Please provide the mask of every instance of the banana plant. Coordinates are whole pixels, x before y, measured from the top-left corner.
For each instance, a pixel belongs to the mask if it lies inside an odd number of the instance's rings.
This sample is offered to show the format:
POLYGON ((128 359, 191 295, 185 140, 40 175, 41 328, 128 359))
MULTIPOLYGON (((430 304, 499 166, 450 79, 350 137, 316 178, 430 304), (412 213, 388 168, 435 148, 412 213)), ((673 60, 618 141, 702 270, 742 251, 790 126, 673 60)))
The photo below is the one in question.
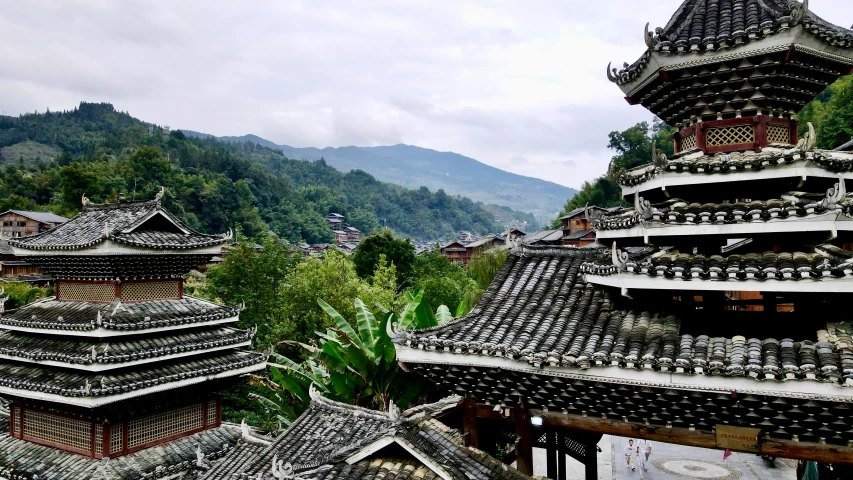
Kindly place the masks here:
POLYGON ((297 363, 281 355, 273 354, 273 360, 270 364, 270 378, 263 384, 268 390, 252 396, 272 414, 280 417, 279 424, 285 425, 303 411, 310 402, 309 391, 311 384, 327 398, 347 403, 384 410, 388 409, 391 400, 402 408, 406 408, 422 390, 425 380, 420 376, 403 372, 397 364, 395 346, 387 332, 387 323, 392 322, 422 328, 438 325, 440 320, 448 321, 450 314, 448 307, 439 308, 438 319, 419 293, 409 294, 409 302, 400 318, 393 312, 385 311, 378 320, 359 298, 354 303, 356 314, 355 329, 339 312, 322 300, 317 301, 335 325, 324 332, 317 332, 318 340, 317 345, 297 344, 309 353, 308 361, 297 363))

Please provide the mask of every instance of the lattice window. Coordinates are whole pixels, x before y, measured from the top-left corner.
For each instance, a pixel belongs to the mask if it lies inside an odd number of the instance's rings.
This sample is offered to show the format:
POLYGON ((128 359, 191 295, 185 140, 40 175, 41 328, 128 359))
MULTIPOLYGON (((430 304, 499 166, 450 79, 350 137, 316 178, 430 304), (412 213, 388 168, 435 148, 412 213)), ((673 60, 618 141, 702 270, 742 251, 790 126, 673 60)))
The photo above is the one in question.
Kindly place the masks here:
POLYGON ((129 450, 134 448, 181 434, 204 428, 203 404, 196 404, 167 412, 148 416, 128 422, 128 443, 127 447, 129 450))
POLYGON ((115 424, 111 426, 110 433, 110 454, 118 453, 122 451, 123 424, 115 424))
POLYGON ((571 451, 575 453, 576 456, 581 458, 585 456, 586 452, 586 447, 584 444, 577 441, 571 438, 567 437, 564 439, 566 448, 571 451))
POLYGON ((206 425, 210 426, 211 425, 215 425, 217 420, 217 402, 214 400, 210 400, 207 405, 207 414, 206 425))
POLYGON ((123 283, 121 289, 121 300, 126 302, 147 300, 166 299, 175 299, 180 298, 180 285, 178 281, 164 281, 160 282, 123 283))
POLYGON ((59 282, 59 299, 64 300, 96 302, 103 302, 107 303, 112 302, 115 298, 115 284, 75 283, 59 282))
POLYGON ((786 144, 790 144, 790 132, 789 127, 785 126, 769 124, 767 126, 767 140, 768 144, 779 143, 786 144))
POLYGON ((20 436, 21 430, 20 419, 21 421, 20 412, 20 407, 14 406, 11 411, 13 430, 13 435, 20 436))
POLYGON ((58 446, 86 452, 91 450, 91 422, 85 421, 24 409, 24 436, 58 446))
POLYGON ((706 146, 709 147, 733 145, 754 143, 755 139, 755 133, 753 125, 742 125, 730 127, 708 129, 705 133, 706 137, 706 146))
POLYGON ((695 133, 692 133, 681 138, 681 147, 680 151, 688 151, 697 148, 697 138, 695 133))
POLYGON ((103 425, 99 423, 95 425, 94 451, 96 455, 103 455, 103 425))

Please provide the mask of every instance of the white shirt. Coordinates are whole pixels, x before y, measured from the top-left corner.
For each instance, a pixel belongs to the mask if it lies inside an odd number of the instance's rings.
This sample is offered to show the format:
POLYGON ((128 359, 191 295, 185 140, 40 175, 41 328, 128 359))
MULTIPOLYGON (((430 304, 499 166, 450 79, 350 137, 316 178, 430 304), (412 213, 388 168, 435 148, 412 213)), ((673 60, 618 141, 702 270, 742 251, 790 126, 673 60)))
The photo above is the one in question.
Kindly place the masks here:
POLYGON ((625 447, 624 452, 625 455, 633 455, 635 452, 636 446, 629 445, 625 447))
POLYGON ((651 451, 652 446, 652 442, 646 440, 642 440, 638 443, 639 449, 640 447, 640 452, 647 453, 651 451))

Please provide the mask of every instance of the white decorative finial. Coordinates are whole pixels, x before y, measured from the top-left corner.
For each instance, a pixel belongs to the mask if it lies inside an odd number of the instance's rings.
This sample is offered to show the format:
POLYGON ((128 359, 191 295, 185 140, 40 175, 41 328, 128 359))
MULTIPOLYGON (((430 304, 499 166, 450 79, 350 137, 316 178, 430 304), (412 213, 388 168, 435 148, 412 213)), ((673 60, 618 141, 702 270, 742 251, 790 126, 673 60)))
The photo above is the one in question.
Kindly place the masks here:
POLYGON ((827 190, 825 198, 823 201, 824 206, 828 209, 833 209, 846 198, 846 187, 844 178, 839 175, 839 181, 831 188, 827 190))
POLYGON ((387 413, 388 418, 394 423, 398 423, 402 422, 404 418, 398 406, 391 399, 389 402, 389 409, 387 413))
POLYGON ((392 340, 396 338, 398 334, 397 333, 394 328, 394 322, 392 322, 390 318, 386 324, 386 333, 392 340))
POLYGON ((97 353, 95 345, 91 346, 91 357, 93 362, 95 362, 97 358, 97 353))
POLYGON ((271 472, 273 476, 276 480, 282 480, 293 475, 293 467, 289 462, 285 464, 283 460, 278 462, 277 453, 272 460, 272 467, 271 472))
POLYGON ((607 77, 611 82, 616 83, 618 78, 616 75, 616 70, 615 68, 611 69, 612 63, 613 62, 609 63, 606 70, 607 74, 607 77))
POLYGON ((615 240, 612 247, 612 261, 614 266, 617 267, 620 272, 627 270, 627 262, 629 258, 628 253, 618 250, 615 240))
POLYGON ((312 382, 309 387, 309 396, 312 401, 315 401, 321 398, 322 396, 317 390, 314 383, 312 382))
POLYGON ((233 237, 233 231, 229 226, 228 232, 225 237, 226 240, 231 240, 233 237))
POLYGON ((165 187, 161 186, 161 187, 160 191, 156 194, 155 199, 155 201, 160 202, 164 196, 165 192, 165 187))
POLYGON ((808 131, 798 142, 796 146, 799 149, 804 152, 809 152, 813 151, 816 145, 816 134, 815 129, 812 123, 808 121, 808 131))
POLYGON ((205 455, 200 448, 198 445, 195 451, 196 457, 196 466, 201 468, 202 466, 203 468, 203 460, 205 456, 205 455))
POLYGON ((241 430, 241 434, 243 438, 245 438, 251 436, 251 434, 248 426, 245 421, 245 419, 242 419, 240 426, 241 430))
POLYGON ((642 219, 647 220, 652 217, 653 211, 650 202, 642 198, 639 193, 635 193, 634 202, 635 209, 636 211, 642 219))
POLYGON ((91 202, 89 198, 84 194, 83 194, 81 198, 81 202, 83 207, 87 207, 91 205, 91 202))
POLYGON ((91 385, 89 379, 86 379, 85 382, 84 386, 84 390, 86 395, 90 395, 91 393, 91 385))
POLYGON ((654 35, 649 31, 649 27, 650 23, 648 21, 645 25, 644 33, 644 37, 645 43, 649 48, 654 48, 655 46, 654 35))
POLYGON ((100 310, 97 311, 96 321, 96 325, 100 327, 101 326, 102 326, 103 321, 102 319, 102 315, 100 310))

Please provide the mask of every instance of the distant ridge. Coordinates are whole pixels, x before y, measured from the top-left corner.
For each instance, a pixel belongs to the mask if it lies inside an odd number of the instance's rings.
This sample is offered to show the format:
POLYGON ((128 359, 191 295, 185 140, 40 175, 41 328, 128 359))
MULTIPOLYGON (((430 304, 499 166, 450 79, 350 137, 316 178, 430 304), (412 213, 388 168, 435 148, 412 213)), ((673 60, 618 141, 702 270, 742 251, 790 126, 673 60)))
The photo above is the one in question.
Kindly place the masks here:
MULTIPOLYGON (((443 152, 404 144, 374 147, 297 148, 286 145, 280 145, 255 135, 217 137, 221 140, 233 142, 251 142, 282 151, 288 158, 310 160, 324 159, 330 165, 344 172, 360 168, 380 180, 411 188, 428 187, 432 192, 441 189, 452 195, 459 194, 475 200, 533 213, 538 219, 548 222, 560 211, 567 199, 578 193, 574 189, 543 180, 515 174, 490 166, 471 158, 451 152, 443 152)), ((205 137, 212 135, 183 130, 186 134, 205 137)))

